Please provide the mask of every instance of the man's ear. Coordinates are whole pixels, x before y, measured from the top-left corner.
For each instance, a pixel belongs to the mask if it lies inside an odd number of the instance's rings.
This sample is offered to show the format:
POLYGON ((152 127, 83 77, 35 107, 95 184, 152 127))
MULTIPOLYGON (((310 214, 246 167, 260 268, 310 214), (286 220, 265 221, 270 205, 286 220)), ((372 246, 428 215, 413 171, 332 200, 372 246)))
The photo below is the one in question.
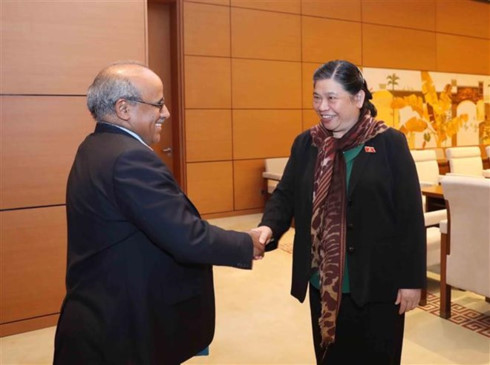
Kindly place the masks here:
POLYGON ((121 119, 123 120, 127 120, 131 117, 130 116, 129 112, 131 107, 127 101, 127 100, 121 98, 117 100, 114 106, 116 115, 121 119))
POLYGON ((365 94, 364 90, 360 90, 354 97, 356 105, 358 108, 362 108, 362 107, 364 103, 365 98, 365 94))

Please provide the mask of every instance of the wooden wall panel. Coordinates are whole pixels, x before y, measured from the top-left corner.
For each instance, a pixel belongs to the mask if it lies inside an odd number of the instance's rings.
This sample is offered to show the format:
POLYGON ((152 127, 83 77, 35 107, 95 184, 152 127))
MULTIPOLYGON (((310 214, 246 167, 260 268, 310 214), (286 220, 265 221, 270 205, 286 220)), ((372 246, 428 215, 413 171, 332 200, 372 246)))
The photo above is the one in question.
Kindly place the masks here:
POLYGON ((233 110, 233 153, 234 159, 245 159, 288 156, 293 140, 301 131, 302 117, 301 110, 233 110))
POLYGON ((306 130, 319 123, 319 118, 315 111, 312 109, 305 109, 302 111, 303 115, 303 130, 306 130))
POLYGON ((86 108, 84 97, 57 97, 53 96, 39 97, 11 96, 1 96, 1 121, 2 125, 1 142, 2 148, 1 163, 2 167, 0 209, 59 204, 65 204, 65 192, 67 177, 77 149, 87 134, 94 130, 95 124, 86 108))
POLYGON ((435 22, 436 9, 435 0, 405 0, 401 2, 398 0, 362 0, 362 22, 393 26, 432 31, 435 31, 435 22))
POLYGON ((479 39, 475 38, 442 34, 437 34, 437 68, 434 70, 448 72, 455 72, 475 74, 490 74, 490 40, 479 39))
POLYGON ((264 197, 263 193, 264 187, 264 180, 262 177, 262 173, 264 170, 264 159, 258 159, 256 160, 248 160, 234 161, 234 206, 235 210, 242 210, 247 209, 260 208, 264 206, 264 197))
MULTIPOLYGON (((302 100, 303 98, 302 104, 303 108, 312 108, 313 96, 313 75, 317 68, 318 68, 324 63, 308 63, 302 62, 302 100)), ((324 62, 329 61, 328 59, 324 62)))
POLYGON ((301 0, 283 0, 279 1, 275 0, 231 0, 231 7, 240 7, 258 9, 270 11, 283 12, 297 14, 299 14, 301 9, 301 0))
POLYGON ((443 33, 449 33, 490 39, 490 4, 481 2, 466 0, 436 0, 436 19, 437 31, 443 33))
POLYGON ((231 12, 232 22, 232 57, 268 59, 298 61, 301 59, 301 20, 299 15, 295 15, 244 9, 232 8, 231 12))
POLYGON ((234 108, 285 108, 292 109, 301 107, 301 64, 294 62, 266 61, 236 59, 232 59, 232 95, 234 108))
POLYGON ((490 74, 489 7, 485 4, 467 0, 456 0, 449 2, 442 0, 280 0, 185 0, 184 16, 186 43, 185 76, 186 140, 187 162, 194 181, 194 193, 200 199, 207 214, 225 214, 257 208, 260 198, 256 194, 256 185, 261 183, 260 171, 256 170, 264 158, 287 156, 293 139, 299 133, 318 123, 318 117, 312 109, 312 73, 322 64, 333 59, 346 59, 360 66, 386 68, 490 74), (211 192, 220 190, 211 181, 203 193, 198 169, 206 179, 209 173, 205 167, 210 162, 232 164, 233 208, 225 209, 230 200, 211 202, 216 198, 211 192), (471 4, 468 13, 464 4, 471 4))
POLYGON ((231 110, 187 110, 185 116, 185 129, 186 137, 185 141, 186 149, 186 161, 191 162, 221 160, 232 160, 232 135, 231 110))
POLYGON ((380 67, 410 69, 421 70, 434 70, 436 66, 436 42, 435 33, 430 32, 382 26, 363 24, 363 66, 370 67, 380 67))
POLYGON ((338 19, 342 19, 356 21, 361 21, 361 0, 341 0, 343 1, 335 0, 302 0, 302 14, 307 15, 338 19))
POLYGON ((228 56, 230 56, 230 10, 228 7, 191 3, 186 2, 184 5, 184 53, 190 55, 228 56))
POLYGON ((95 75, 103 66, 120 59, 131 59, 146 62, 145 15, 146 0, 130 1, 73 2, 49 1, 12 1, 2 2, 2 16, 1 21, 2 43, 1 92, 7 94, 85 94, 87 88, 95 75))
POLYGON ((309 17, 304 16, 302 19, 302 62, 326 62, 333 59, 345 59, 357 64, 361 62, 361 23, 309 17))
POLYGON ((226 161, 224 162, 191 163, 187 164, 187 192, 189 197, 195 205, 201 214, 224 212, 228 212, 233 210, 233 182, 232 161, 226 161))
POLYGON ((185 56, 185 108, 231 108, 231 76, 230 59, 225 58, 201 57, 185 56))
POLYGON ((65 292, 66 250, 66 220, 64 207, 52 207, 35 209, 7 211, 0 212, 2 222, 0 226, 2 240, 0 248, 1 287, 0 314, 2 323, 51 314, 59 312, 65 292))

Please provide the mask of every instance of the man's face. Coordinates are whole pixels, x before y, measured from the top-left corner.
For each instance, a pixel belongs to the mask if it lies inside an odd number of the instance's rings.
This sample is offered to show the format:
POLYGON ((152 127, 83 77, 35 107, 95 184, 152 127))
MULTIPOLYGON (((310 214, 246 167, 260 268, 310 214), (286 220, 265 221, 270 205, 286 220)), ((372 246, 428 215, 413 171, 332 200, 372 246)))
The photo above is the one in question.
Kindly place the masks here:
POLYGON ((136 133, 149 145, 159 142, 162 125, 165 119, 170 116, 168 109, 164 104, 163 87, 162 82, 158 76, 149 70, 145 70, 137 79, 133 80, 134 85, 137 87, 141 94, 141 101, 132 103, 131 110, 131 117, 128 121, 129 127, 132 131, 136 133))

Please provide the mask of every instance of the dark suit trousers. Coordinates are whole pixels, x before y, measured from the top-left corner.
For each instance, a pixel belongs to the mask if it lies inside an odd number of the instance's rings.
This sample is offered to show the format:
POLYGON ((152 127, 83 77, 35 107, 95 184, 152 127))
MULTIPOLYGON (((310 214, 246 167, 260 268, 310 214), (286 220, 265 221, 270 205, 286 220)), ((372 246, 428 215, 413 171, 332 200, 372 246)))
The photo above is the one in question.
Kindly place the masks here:
POLYGON ((398 315, 399 306, 389 302, 369 303, 364 306, 360 307, 354 303, 349 294, 343 294, 336 325, 336 341, 328 347, 326 352, 320 347, 321 337, 318 322, 321 310, 320 295, 319 290, 309 285, 311 315, 315 353, 318 365, 368 365, 372 364, 381 365, 400 365, 404 326, 404 315, 398 315))

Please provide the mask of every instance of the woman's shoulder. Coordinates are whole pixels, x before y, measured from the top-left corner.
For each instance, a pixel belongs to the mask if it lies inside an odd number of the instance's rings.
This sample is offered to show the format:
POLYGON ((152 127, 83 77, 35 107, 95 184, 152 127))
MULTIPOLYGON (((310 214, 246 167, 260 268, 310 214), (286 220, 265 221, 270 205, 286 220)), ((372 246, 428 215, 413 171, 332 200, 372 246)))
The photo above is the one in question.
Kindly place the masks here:
POLYGON ((378 136, 386 138, 391 138, 395 137, 404 136, 404 134, 398 130, 392 127, 387 125, 387 129, 384 132, 377 135, 378 136))
POLYGON ((388 127, 384 132, 379 134, 372 139, 371 143, 373 146, 382 147, 387 151, 391 158, 395 158, 401 156, 405 156, 409 151, 408 142, 405 134, 398 130, 392 127, 388 127))
POLYGON ((297 135, 294 141, 294 144, 297 145, 307 144, 311 144, 312 139, 311 136, 310 129, 308 129, 297 135))
POLYGON ((398 143, 401 141, 405 141, 406 143, 406 136, 400 131, 392 127, 388 127, 384 132, 377 135, 372 140, 381 141, 385 143, 389 143, 391 142, 398 143))

